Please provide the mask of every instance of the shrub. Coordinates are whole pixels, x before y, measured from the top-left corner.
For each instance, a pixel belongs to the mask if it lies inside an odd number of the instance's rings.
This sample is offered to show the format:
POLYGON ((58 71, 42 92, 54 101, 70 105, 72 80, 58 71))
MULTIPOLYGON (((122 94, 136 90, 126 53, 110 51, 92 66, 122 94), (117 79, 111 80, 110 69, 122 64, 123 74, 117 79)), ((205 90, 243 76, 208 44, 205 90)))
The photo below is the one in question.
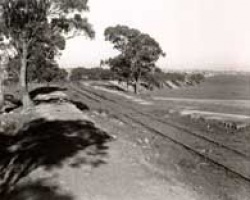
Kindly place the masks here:
POLYGON ((71 71, 70 80, 72 81, 89 80, 109 80, 113 79, 113 73, 108 69, 98 68, 100 67, 93 68, 89 68, 80 67, 76 68, 71 71))

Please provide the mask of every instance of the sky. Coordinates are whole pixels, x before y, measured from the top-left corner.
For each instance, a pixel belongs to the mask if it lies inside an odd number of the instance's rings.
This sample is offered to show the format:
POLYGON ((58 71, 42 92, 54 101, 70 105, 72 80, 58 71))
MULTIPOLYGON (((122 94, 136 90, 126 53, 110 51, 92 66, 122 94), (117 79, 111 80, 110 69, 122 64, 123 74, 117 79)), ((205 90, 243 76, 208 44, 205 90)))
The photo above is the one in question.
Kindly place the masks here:
POLYGON ((101 59, 106 59, 115 55, 117 52, 112 49, 112 44, 104 40, 103 34, 106 27, 120 24, 139 29, 141 32, 148 33, 158 41, 167 55, 165 58, 161 58, 157 64, 161 67, 167 69, 191 69, 238 70, 250 71, 250 0, 156 0, 152 1, 140 0, 89 0, 90 12, 86 14, 96 33, 95 39, 91 40, 85 37, 81 37, 73 39, 67 42, 67 47, 60 59, 60 63, 62 67, 93 66, 98 66, 101 59))

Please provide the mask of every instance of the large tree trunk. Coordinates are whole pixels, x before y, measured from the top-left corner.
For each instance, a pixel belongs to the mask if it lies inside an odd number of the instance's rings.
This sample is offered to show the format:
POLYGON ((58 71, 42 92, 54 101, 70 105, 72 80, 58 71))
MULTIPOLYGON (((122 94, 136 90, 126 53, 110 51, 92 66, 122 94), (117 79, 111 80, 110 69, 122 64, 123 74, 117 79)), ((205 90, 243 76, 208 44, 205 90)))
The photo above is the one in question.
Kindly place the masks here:
POLYGON ((5 72, 6 66, 8 63, 8 58, 4 53, 1 58, 0 67, 0 111, 4 110, 3 109, 4 103, 4 84, 5 72))
POLYGON ((126 82, 127 88, 127 93, 129 90, 129 79, 128 77, 126 82))
POLYGON ((135 94, 139 94, 141 82, 140 83, 141 79, 141 70, 140 72, 139 70, 138 75, 136 75, 135 80, 136 81, 135 84, 134 90, 135 94))
POLYGON ((24 41, 22 45, 22 54, 21 61, 20 78, 20 88, 22 97, 23 109, 26 110, 30 107, 32 106, 32 102, 30 98, 28 90, 27 75, 27 63, 28 47, 26 42, 24 41))
POLYGON ((1 112, 4 105, 4 84, 3 86, 4 82, 3 84, 4 78, 4 71, 2 67, 4 66, 0 66, 0 110, 1 112))
POLYGON ((139 76, 138 78, 137 76, 135 84, 134 89, 135 94, 139 94, 140 88, 140 84, 141 84, 139 76))

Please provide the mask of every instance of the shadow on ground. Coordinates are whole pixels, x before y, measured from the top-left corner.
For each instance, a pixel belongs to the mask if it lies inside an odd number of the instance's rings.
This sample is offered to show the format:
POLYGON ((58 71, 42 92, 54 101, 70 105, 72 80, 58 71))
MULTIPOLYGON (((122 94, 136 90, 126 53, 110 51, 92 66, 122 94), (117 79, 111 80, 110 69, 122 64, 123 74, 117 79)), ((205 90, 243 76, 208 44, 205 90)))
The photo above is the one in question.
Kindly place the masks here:
POLYGON ((7 191, 12 190, 20 180, 39 167, 42 167, 46 170, 50 170, 54 168, 62 167, 66 164, 71 167, 79 167, 82 165, 90 165, 94 168, 106 163, 105 160, 108 148, 107 144, 112 138, 106 133, 95 127, 95 126, 92 122, 84 121, 48 121, 44 119, 38 119, 26 124, 25 124, 16 136, 4 136, 0 135, 0 192, 4 193, 7 191))
POLYGON ((101 87, 104 87, 111 90, 123 92, 128 92, 126 90, 118 86, 114 85, 105 85, 101 87))
POLYGON ((52 93, 58 91, 65 91, 68 89, 66 88, 54 86, 42 86, 44 87, 40 87, 35 89, 30 92, 30 96, 32 100, 33 99, 38 95, 43 95, 52 93))
POLYGON ((74 200, 74 196, 60 192, 60 188, 57 186, 46 183, 46 181, 40 180, 39 181, 33 182, 19 186, 14 190, 10 193, 5 195, 0 199, 5 200, 74 200))
POLYGON ((89 107, 85 104, 84 104, 80 101, 78 101, 70 100, 70 104, 71 103, 77 107, 78 109, 82 111, 89 110, 89 107))
POLYGON ((105 88, 110 90, 123 92, 127 92, 127 90, 122 87, 122 86, 105 83, 97 82, 95 83, 91 83, 92 86, 96 86, 105 88))
POLYGON ((89 107, 81 102, 66 98, 65 97, 63 98, 59 96, 58 97, 54 96, 53 97, 49 97, 43 100, 36 100, 35 98, 39 95, 43 95, 48 94, 59 91, 66 91, 67 89, 68 88, 55 87, 49 86, 47 87, 41 87, 34 90, 30 92, 30 96, 33 101, 34 101, 35 105, 44 104, 59 103, 63 101, 71 103, 77 107, 78 109, 82 111, 89 110, 89 107))

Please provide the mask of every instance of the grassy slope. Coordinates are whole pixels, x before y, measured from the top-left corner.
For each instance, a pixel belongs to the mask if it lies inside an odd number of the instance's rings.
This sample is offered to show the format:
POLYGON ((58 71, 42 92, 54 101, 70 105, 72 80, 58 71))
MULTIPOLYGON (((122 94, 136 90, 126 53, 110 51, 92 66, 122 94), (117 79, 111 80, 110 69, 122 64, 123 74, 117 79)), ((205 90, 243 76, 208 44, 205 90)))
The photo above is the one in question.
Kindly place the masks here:
POLYGON ((246 100, 250 100, 250 76, 238 75, 240 76, 226 75, 218 75, 213 77, 207 78, 204 82, 199 85, 190 87, 179 88, 178 90, 174 90, 166 89, 156 91, 152 93, 152 95, 157 96, 181 98, 207 99, 229 99, 246 100))

